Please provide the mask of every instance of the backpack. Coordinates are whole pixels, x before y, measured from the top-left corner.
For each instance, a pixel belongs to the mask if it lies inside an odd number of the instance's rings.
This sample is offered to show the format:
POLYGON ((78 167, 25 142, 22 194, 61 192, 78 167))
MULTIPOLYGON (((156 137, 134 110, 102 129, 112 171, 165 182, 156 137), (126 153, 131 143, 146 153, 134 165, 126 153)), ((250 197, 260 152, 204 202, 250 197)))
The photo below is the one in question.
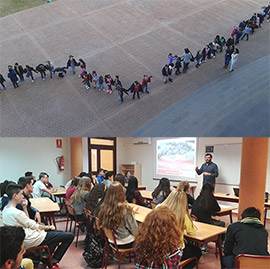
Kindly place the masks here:
POLYGON ((90 221, 90 217, 88 216, 87 220, 86 220, 89 225, 89 229, 85 239, 84 242, 84 250, 83 254, 82 254, 86 262, 90 267, 95 268, 99 268, 103 265, 102 264, 104 249, 104 244, 105 244, 104 240, 101 236, 96 234, 94 230, 93 225, 95 221, 95 217, 93 216, 90 221))
POLYGON ((102 84, 103 84, 104 81, 102 76, 100 76, 99 79, 99 83, 102 84))

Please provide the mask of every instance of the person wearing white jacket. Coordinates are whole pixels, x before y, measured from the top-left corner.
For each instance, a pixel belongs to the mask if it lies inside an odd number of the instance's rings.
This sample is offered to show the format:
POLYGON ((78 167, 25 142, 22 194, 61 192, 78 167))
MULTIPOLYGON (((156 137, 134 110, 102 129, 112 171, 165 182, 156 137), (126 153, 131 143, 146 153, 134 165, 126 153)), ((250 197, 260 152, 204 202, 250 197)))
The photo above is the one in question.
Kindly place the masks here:
POLYGON ((231 56, 231 59, 230 72, 234 71, 234 68, 235 64, 238 60, 239 54, 239 50, 237 49, 235 49, 231 56))

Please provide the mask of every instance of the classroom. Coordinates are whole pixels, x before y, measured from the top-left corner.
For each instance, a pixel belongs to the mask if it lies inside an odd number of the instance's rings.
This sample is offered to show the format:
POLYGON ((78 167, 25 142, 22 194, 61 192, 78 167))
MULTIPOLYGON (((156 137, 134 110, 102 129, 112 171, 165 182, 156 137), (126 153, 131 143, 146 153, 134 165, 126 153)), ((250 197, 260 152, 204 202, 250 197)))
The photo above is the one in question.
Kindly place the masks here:
MULTIPOLYGON (((218 165, 218 173, 214 187, 214 196, 221 209, 215 218, 225 223, 225 228, 215 226, 218 232, 207 236, 201 234, 206 228, 202 225, 208 225, 196 221, 197 236, 184 235, 186 239, 198 245, 207 244, 207 252, 202 255, 198 263, 198 268, 219 268, 222 251, 220 242, 229 224, 241 218, 242 211, 247 207, 253 206, 261 210, 262 222, 269 234, 270 226, 269 200, 265 201, 266 193, 270 194, 270 147, 269 138, 213 137, 173 137, 169 138, 147 137, 141 137, 93 138, 85 137, 67 138, 63 137, 31 138, 0 138, 0 184, 6 180, 17 182, 27 171, 31 171, 38 181, 40 172, 46 172, 49 176, 49 181, 59 192, 59 196, 52 194, 55 206, 63 213, 65 205, 63 201, 66 191, 63 187, 72 179, 78 176, 82 171, 93 174, 93 178, 98 178, 98 169, 102 168, 110 173, 115 177, 118 173, 124 174, 128 171, 137 178, 140 193, 148 207, 137 206, 137 211, 134 215, 137 222, 143 225, 147 214, 159 209, 151 209, 152 193, 159 184, 161 178, 165 177, 169 179, 171 188, 177 188, 180 181, 188 181, 190 186, 190 195, 196 199, 200 194, 203 184, 203 175, 195 171, 196 166, 200 167, 205 162, 206 154, 212 154, 212 162, 218 165), (235 189, 239 188, 239 197, 235 196, 235 189), (256 188, 249 185, 256 184, 256 188)), ((87 232, 80 231, 77 238, 77 228, 74 240, 59 264, 59 268, 86 268, 87 264, 82 255, 84 248, 84 241, 87 232)), ((52 219, 52 224, 57 225, 57 230, 65 230, 66 226, 65 216, 60 216, 57 212, 52 219)), ((121 264, 121 268, 134 268, 134 258, 133 261, 121 264)), ((109 259, 108 268, 118 268, 118 262, 109 259)), ((32 197, 31 204, 42 208, 41 202, 32 197)), ((48 218, 52 216, 44 209, 41 215, 48 218)), ((270 250, 268 241, 268 252, 270 250)))

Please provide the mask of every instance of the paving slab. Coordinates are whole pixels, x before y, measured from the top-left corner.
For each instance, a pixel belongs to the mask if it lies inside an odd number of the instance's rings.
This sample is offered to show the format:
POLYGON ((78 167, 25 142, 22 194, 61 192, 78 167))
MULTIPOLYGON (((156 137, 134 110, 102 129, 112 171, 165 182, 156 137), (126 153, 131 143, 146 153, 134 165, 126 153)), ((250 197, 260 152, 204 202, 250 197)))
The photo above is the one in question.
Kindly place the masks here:
MULTIPOLYGON (((43 81, 35 74, 36 79, 34 84, 27 80, 17 89, 13 89, 8 81, 8 90, 0 93, 0 136, 7 136, 92 136, 129 136, 158 114, 209 83, 227 75, 227 70, 222 69, 224 58, 223 53, 204 64, 197 70, 192 63, 188 73, 174 78, 174 83, 162 84, 161 68, 167 61, 168 52, 179 54, 188 46, 194 53, 219 34, 228 37, 234 25, 260 11, 267 1, 260 0, 141 0, 59 0, 50 4, 19 12, 0 19, 0 72, 6 77, 7 65, 17 62, 34 66, 47 60, 52 60, 55 66, 62 66, 66 64, 68 55, 72 54, 77 58, 83 58, 86 62, 88 71, 94 70, 102 74, 120 75, 124 87, 128 88, 135 79, 141 81, 144 74, 151 74, 155 77, 150 85, 150 94, 141 94, 141 100, 133 101, 130 96, 126 96, 123 104, 119 105, 118 94, 114 91, 111 96, 93 89, 86 90, 78 74, 72 75, 70 70, 64 79, 54 78, 43 81)), ((240 56, 237 69, 270 54, 269 33, 270 23, 265 22, 262 27, 252 35, 249 42, 244 41, 239 44, 240 56)), ((190 106, 199 112, 197 107, 191 101, 187 101, 190 106)), ((205 132, 216 132, 210 125, 205 132)), ((239 79, 245 81, 246 77, 239 73, 239 79)), ((223 99, 229 98, 224 93, 220 93, 223 99)), ((198 131, 194 129, 193 136, 198 136, 198 131)), ((234 89, 237 95, 242 96, 242 93, 234 89)), ((220 135, 226 135, 226 127, 220 135)), ((253 107, 256 112, 259 105, 253 107)), ((228 88, 235 86, 228 83, 228 88)))

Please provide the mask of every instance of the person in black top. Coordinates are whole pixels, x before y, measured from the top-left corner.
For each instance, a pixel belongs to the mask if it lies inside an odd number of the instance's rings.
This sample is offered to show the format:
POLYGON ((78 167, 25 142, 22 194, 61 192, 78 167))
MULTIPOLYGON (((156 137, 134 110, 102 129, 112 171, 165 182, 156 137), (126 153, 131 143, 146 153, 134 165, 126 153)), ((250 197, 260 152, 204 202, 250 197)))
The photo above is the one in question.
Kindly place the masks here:
POLYGON ((214 214, 215 216, 217 212, 220 211, 220 207, 217 202, 214 196, 213 195, 214 188, 212 184, 208 183, 207 183, 203 185, 201 193, 197 198, 194 203, 192 208, 191 215, 195 215, 199 222, 201 222, 211 224, 213 225, 225 227, 225 223, 222 221, 211 218, 214 214))
POLYGON ((20 78, 21 81, 24 81, 24 68, 20 65, 17 63, 15 63, 14 68, 14 69, 16 73, 20 78))
POLYGON ((197 165, 195 168, 196 173, 199 175, 203 174, 203 185, 208 182, 208 183, 215 184, 216 182, 216 178, 218 175, 218 166, 214 163, 212 161, 212 155, 208 153, 205 156, 205 162, 200 168, 200 170, 197 165))
MULTIPOLYGON (((23 190, 24 200, 28 201, 27 202, 27 211, 30 219, 32 219, 36 221, 40 224, 41 224, 41 216, 37 209, 31 206, 30 198, 29 196, 32 191, 33 193, 33 190, 32 177, 20 177, 18 180, 18 184, 22 186, 23 190)), ((18 203, 16 207, 21 210, 23 210, 23 207, 21 203, 18 203)))
POLYGON ((3 76, 4 75, 0 74, 0 83, 2 86, 4 91, 5 89, 6 91, 6 88, 4 84, 5 81, 6 83, 6 81, 3 76))
POLYGON ((241 220, 235 223, 230 224, 227 229, 224 247, 224 253, 225 255, 222 259, 222 268, 234 268, 234 259, 237 255, 242 254, 260 255, 269 256, 268 249, 268 234, 261 221, 260 220, 261 214, 259 210, 254 207, 249 207, 244 210, 241 216, 241 220))

